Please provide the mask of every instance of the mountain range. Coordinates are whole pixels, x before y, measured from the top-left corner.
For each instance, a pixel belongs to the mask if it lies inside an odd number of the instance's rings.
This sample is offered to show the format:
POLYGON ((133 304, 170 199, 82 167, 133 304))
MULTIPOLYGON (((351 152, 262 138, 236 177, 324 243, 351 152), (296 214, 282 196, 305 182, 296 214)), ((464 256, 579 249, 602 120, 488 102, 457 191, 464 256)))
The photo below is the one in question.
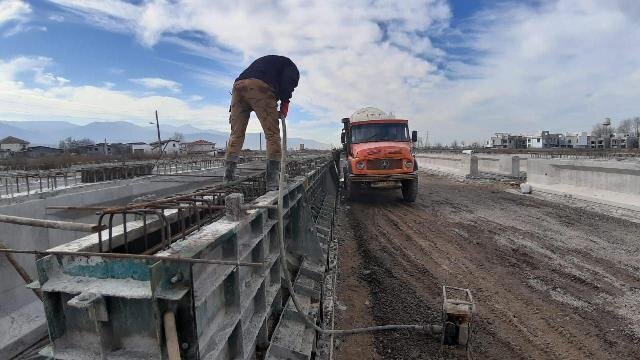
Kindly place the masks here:
MULTIPOLYGON (((104 122, 94 122, 84 125, 79 125, 63 121, 0 121, 0 139, 10 135, 30 142, 31 146, 38 145, 57 147, 60 140, 70 137, 77 139, 88 138, 96 142, 106 141, 110 143, 147 142, 157 141, 157 131, 155 125, 141 126, 126 121, 104 122)), ((228 133, 214 130, 205 130, 189 125, 176 126, 168 125, 161 125, 161 136, 163 140, 173 137, 176 132, 183 135, 185 141, 206 140, 216 143, 218 147, 224 147, 228 138, 228 133)), ((297 149, 302 142, 307 149, 328 149, 329 145, 311 139, 295 138, 288 138, 288 147, 297 149)), ((246 133, 244 149, 260 149, 260 133, 246 133)), ((262 135, 262 148, 265 149, 265 139, 262 135)))

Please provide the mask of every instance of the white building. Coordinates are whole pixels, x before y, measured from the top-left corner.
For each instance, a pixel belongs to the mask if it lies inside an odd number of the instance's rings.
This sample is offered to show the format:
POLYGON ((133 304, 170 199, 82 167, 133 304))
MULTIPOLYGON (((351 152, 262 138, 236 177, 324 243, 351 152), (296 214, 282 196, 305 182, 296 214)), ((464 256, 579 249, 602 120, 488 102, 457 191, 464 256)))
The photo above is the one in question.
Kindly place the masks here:
POLYGON ((176 154, 180 153, 180 142, 176 140, 170 139, 172 140, 163 140, 160 144, 160 146, 158 146, 158 141, 150 143, 151 149, 152 147, 152 152, 158 153, 160 150, 165 154, 176 154))
POLYGON ((1 140, 0 141, 0 150, 6 150, 14 152, 26 151, 30 142, 11 136, 8 136, 1 140))
POLYGON ((151 145, 144 142, 135 142, 133 143, 129 143, 127 144, 131 146, 131 151, 134 155, 137 154, 148 154, 152 153, 152 147, 151 145))
POLYGON ((527 148, 552 148, 560 146, 560 140, 561 134, 552 134, 548 131, 541 131, 534 135, 530 135, 526 136, 526 142, 527 148))
POLYGON ((495 135, 488 139, 485 145, 485 148, 495 148, 512 149, 516 149, 525 148, 525 137, 522 135, 513 135, 509 133, 495 133, 495 135))
POLYGON ((580 133, 567 133, 563 135, 560 135, 559 140, 559 147, 564 148, 589 148, 590 144, 589 137, 585 131, 580 133))
POLYGON ((638 138, 633 135, 627 134, 619 134, 621 135, 616 134, 615 136, 611 138, 610 147, 614 149, 623 149, 638 148, 638 138))
POLYGON ((182 151, 188 154, 204 154, 208 153, 215 152, 216 148, 215 147, 216 144, 205 140, 197 140, 197 141, 185 143, 180 144, 181 150, 182 151))

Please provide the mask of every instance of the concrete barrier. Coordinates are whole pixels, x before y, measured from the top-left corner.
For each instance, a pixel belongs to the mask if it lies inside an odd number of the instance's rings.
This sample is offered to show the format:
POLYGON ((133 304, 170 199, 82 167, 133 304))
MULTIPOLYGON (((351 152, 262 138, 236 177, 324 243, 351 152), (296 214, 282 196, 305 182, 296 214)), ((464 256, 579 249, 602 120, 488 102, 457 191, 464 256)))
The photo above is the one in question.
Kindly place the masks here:
POLYGON ((594 201, 636 210, 640 210, 640 163, 615 161, 540 159, 528 159, 528 166, 527 179, 534 192, 538 191, 572 195, 577 198, 594 201))
POLYGON ((520 157, 509 155, 494 155, 478 154, 478 167, 480 172, 505 175, 517 178, 521 176, 520 157))
POLYGON ((427 169, 440 171, 462 176, 478 176, 478 158, 474 155, 452 154, 416 154, 416 160, 419 170, 427 170, 427 169))

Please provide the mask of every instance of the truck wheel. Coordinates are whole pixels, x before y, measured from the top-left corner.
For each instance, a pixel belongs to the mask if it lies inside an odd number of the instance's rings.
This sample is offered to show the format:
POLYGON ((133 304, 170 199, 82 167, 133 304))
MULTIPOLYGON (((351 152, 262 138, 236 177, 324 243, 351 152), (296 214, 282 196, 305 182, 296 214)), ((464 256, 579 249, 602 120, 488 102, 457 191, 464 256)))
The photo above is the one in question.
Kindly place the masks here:
POLYGON ((351 200, 352 201, 356 199, 357 195, 357 190, 354 186, 353 182, 349 180, 345 180, 345 196, 347 200, 351 200))
POLYGON ((406 180, 402 181, 402 190, 403 200, 407 202, 415 202, 418 192, 418 180, 416 179, 414 180, 406 180))

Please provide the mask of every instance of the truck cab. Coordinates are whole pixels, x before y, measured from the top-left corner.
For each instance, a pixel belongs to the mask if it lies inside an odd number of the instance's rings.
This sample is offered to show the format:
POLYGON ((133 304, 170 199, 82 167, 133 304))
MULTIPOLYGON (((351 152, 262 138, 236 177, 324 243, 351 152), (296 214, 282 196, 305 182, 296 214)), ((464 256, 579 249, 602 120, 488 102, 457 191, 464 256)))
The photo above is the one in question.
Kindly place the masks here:
POLYGON ((412 149, 412 143, 417 141, 417 131, 409 132, 408 120, 397 119, 379 109, 369 107, 358 110, 351 117, 342 119, 343 127, 341 138, 346 161, 343 170, 345 191, 348 199, 353 199, 359 193, 379 189, 386 189, 401 188, 404 201, 412 202, 416 199, 418 188, 417 164, 412 149))

